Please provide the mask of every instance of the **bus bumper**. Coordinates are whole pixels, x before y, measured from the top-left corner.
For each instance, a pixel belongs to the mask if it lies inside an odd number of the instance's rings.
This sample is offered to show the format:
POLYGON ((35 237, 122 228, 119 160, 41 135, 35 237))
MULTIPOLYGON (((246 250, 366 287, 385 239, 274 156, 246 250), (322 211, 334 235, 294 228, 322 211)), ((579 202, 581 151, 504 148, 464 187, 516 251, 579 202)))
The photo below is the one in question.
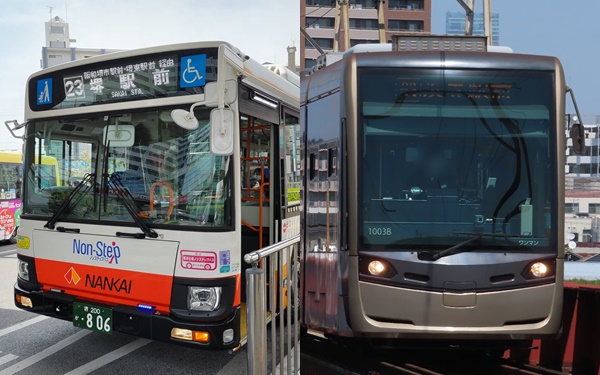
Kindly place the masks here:
MULTIPOLYGON (((118 305, 113 307, 105 306, 112 309, 113 317, 113 332, 118 332, 130 334, 140 337, 154 340, 179 344, 205 349, 236 349, 240 344, 241 310, 239 306, 234 308, 229 317, 224 320, 215 322, 194 322, 175 319, 173 317, 140 311, 135 307, 118 305), (209 342, 203 343, 172 338, 171 333, 173 328, 186 329, 197 331, 208 332, 210 336, 209 342), (234 333, 234 339, 227 343, 223 342, 224 332, 231 328, 234 333)), ((14 288, 15 306, 23 310, 51 317, 69 321, 73 321, 73 302, 88 302, 78 300, 73 296, 55 292, 27 291, 15 284, 14 288), (31 307, 22 305, 23 297, 29 299, 31 307)), ((94 305, 102 306, 104 305, 93 302, 89 302, 94 305)))

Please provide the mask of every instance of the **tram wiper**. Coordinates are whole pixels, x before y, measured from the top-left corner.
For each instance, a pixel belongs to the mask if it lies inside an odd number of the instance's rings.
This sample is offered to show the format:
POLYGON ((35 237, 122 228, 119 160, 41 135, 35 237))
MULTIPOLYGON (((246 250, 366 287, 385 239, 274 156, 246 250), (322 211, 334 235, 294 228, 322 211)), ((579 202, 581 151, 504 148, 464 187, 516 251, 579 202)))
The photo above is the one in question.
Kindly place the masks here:
POLYGON ((462 248, 466 245, 479 239, 483 237, 501 237, 506 239, 513 238, 532 238, 531 236, 521 235, 510 235, 502 233, 490 233, 468 232, 453 232, 453 234, 458 235, 471 235, 472 237, 462 242, 452 246, 444 250, 440 251, 436 253, 428 252, 421 252, 418 254, 420 260, 436 261, 443 257, 460 253, 472 251, 472 248, 462 248))
MULTIPOLYGON (((111 182, 115 193, 122 202, 126 210, 130 215, 143 233, 138 236, 134 234, 132 237, 139 238, 149 237, 152 238, 157 238, 158 234, 152 229, 138 216, 139 210, 135 203, 135 199, 128 190, 122 183, 119 175, 114 173, 109 176, 109 182, 111 182)), ((130 235, 126 233, 121 233, 121 235, 130 235)))
POLYGON ((483 233, 478 233, 470 238, 462 242, 452 246, 444 250, 435 253, 429 252, 420 252, 418 255, 420 260, 436 261, 443 257, 463 252, 472 251, 468 248, 464 248, 464 246, 481 238, 486 234, 483 233))
POLYGON ((96 175, 87 173, 84 178, 67 196, 57 211, 55 211, 48 221, 43 227, 50 229, 54 229, 56 223, 59 219, 66 211, 70 205, 74 201, 75 206, 84 197, 87 192, 95 186, 96 179, 96 175), (75 201, 74 200, 77 197, 75 201))

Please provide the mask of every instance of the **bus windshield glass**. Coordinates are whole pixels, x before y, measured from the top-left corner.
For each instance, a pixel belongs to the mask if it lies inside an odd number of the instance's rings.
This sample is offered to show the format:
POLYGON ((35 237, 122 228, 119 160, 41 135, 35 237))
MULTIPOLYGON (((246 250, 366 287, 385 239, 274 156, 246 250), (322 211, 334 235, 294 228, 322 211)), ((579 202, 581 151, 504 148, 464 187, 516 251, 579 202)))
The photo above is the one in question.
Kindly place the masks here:
POLYGON ((557 195, 555 151, 554 76, 552 72, 388 69, 362 68, 359 72, 359 173, 361 244, 366 249, 445 249, 473 239, 460 248, 499 250, 507 251, 529 249, 549 252, 556 246, 557 213, 553 203, 557 195))
POLYGON ((133 225, 141 220, 149 227, 176 226, 226 228, 231 226, 230 185, 231 174, 229 157, 215 156, 210 152, 209 137, 209 110, 205 108, 194 111, 200 125, 196 130, 187 130, 175 125, 170 115, 171 110, 125 113, 107 116, 94 116, 63 120, 36 121, 28 129, 25 165, 24 215, 46 219, 58 214, 58 221, 99 222, 133 225), (58 162, 59 183, 52 187, 43 182, 47 180, 39 171, 41 154, 55 158, 58 162), (58 210, 65 200, 69 202, 67 210, 58 210))

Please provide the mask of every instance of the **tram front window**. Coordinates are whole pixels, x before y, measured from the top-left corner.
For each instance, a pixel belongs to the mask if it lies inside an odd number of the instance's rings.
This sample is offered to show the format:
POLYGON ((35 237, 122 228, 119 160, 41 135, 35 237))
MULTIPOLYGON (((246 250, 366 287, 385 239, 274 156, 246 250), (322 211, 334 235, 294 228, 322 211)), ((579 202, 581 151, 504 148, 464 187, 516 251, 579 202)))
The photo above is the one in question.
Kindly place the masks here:
POLYGON ((69 207, 58 214, 62 220, 121 222, 133 223, 140 220, 149 225, 169 225, 203 227, 231 227, 230 182, 231 178, 230 157, 214 156, 210 151, 209 139, 210 129, 208 109, 200 109, 195 114, 201 125, 195 130, 186 130, 176 125, 169 116, 170 110, 123 114, 103 117, 83 118, 66 121, 39 121, 28 128, 28 149, 57 159, 60 173, 61 186, 45 187, 40 184, 36 173, 37 157, 28 154, 25 159, 25 170, 27 174, 26 197, 24 204, 24 214, 50 218, 57 214, 62 203, 69 200, 69 207), (118 141, 118 137, 130 139, 124 143, 118 141))
POLYGON ((555 202, 557 190, 555 171, 555 132, 553 122, 552 73, 534 72, 412 71, 402 71, 387 69, 365 69, 360 72, 360 122, 363 142, 360 146, 359 173, 362 218, 361 239, 363 248, 378 249, 445 249, 473 238, 465 247, 509 251, 525 250, 550 251, 554 246, 557 223, 555 202))

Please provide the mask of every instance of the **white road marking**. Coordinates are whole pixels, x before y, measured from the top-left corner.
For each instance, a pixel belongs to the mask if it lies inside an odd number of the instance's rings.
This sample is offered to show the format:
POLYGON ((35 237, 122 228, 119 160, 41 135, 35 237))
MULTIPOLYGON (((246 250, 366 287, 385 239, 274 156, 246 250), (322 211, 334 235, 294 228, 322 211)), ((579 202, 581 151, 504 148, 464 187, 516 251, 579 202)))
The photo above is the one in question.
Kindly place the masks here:
POLYGON ((295 361, 294 355, 294 351, 292 351, 292 352, 285 356, 284 355, 283 364, 283 372, 282 369, 282 364, 278 362, 276 370, 274 374, 272 372, 272 375, 277 374, 288 374, 292 373, 292 369, 289 369, 288 368, 287 364, 288 355, 289 355, 291 359, 291 362, 292 368, 295 366, 301 367, 296 364, 295 361))
POLYGON ((3 365, 17 358, 18 358, 18 356, 11 354, 7 354, 5 355, 0 357, 0 365, 3 365))
POLYGON ((0 375, 11 375, 17 372, 29 367, 42 360, 54 354, 81 339, 93 331, 82 330, 55 344, 5 369, 0 371, 0 375))
POLYGON ((88 363, 65 374, 66 375, 82 375, 87 374, 104 366, 148 344, 152 340, 144 339, 138 339, 134 341, 102 356, 88 363))
POLYGON ((27 320, 6 328, 0 330, 0 337, 16 331, 23 328, 34 324, 49 318, 46 316, 37 316, 37 317, 27 320))

